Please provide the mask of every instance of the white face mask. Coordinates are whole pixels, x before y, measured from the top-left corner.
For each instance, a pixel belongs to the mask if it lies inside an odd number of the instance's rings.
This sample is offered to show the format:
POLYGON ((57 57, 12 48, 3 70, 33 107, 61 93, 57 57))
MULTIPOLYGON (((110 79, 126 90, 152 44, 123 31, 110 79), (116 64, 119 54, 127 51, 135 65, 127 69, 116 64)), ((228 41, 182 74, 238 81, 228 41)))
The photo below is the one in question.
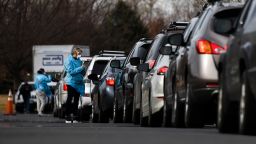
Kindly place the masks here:
POLYGON ((77 58, 81 58, 81 55, 77 55, 77 58))

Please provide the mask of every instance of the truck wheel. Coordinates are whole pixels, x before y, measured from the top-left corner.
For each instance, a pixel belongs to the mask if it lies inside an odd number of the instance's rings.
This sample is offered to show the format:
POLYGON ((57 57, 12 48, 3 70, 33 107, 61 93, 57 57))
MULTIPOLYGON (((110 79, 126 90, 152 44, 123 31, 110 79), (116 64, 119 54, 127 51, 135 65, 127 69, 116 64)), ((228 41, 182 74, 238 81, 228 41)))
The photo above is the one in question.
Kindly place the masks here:
POLYGON ((199 105, 192 101, 193 95, 192 90, 189 84, 187 84, 186 96, 185 109, 185 126, 189 128, 202 128, 204 126, 204 122, 202 116, 201 117, 202 113, 201 110, 200 105, 199 105))
POLYGON ((251 91, 249 84, 248 79, 246 76, 246 72, 243 73, 241 88, 241 92, 240 109, 239 127, 239 132, 242 134, 256 134, 256 102, 252 92, 251 91))

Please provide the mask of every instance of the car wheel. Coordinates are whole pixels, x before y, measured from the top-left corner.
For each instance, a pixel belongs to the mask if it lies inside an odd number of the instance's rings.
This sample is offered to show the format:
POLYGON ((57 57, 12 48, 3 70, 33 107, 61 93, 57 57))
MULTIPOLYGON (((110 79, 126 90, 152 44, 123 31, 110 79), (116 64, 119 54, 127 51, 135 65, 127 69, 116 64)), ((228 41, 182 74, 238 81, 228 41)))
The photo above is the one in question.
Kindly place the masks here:
POLYGON ((173 126, 176 127, 183 127, 185 126, 184 117, 184 103, 183 103, 179 100, 179 96, 177 91, 175 90, 174 94, 172 98, 172 113, 171 111, 172 116, 171 119, 172 117, 171 121, 173 126))
POLYGON ((229 99, 228 93, 226 92, 225 85, 226 87, 225 82, 226 82, 224 78, 225 78, 223 74, 225 73, 221 72, 220 75, 220 86, 218 100, 218 112, 217 121, 217 125, 219 132, 224 133, 236 133, 238 130, 238 104, 234 102, 231 102, 229 99))
POLYGON ((172 90, 169 90, 173 88, 172 87, 171 82, 167 79, 165 79, 164 82, 164 100, 163 115, 163 126, 166 127, 170 127, 172 124, 172 119, 171 115, 172 117, 171 112, 172 112, 171 105, 169 105, 167 101, 168 101, 168 99, 172 94, 172 90))
POLYGON ((142 99, 141 97, 140 106, 140 125, 141 127, 145 127, 148 126, 148 117, 143 117, 143 108, 142 103, 142 99))
POLYGON ((96 112, 95 107, 96 106, 92 105, 92 122, 94 123, 98 123, 99 122, 98 119, 99 121, 99 116, 96 112))
POLYGON ((201 110, 200 105, 199 105, 192 101, 193 95, 191 87, 188 83, 187 86, 186 94, 185 111, 185 126, 189 128, 202 128, 204 126, 204 122, 202 117, 202 113, 201 110))
POLYGON ((20 113, 24 113, 24 104, 22 103, 16 103, 15 108, 16 112, 20 113))
POLYGON ((99 113, 99 122, 102 123, 109 123, 109 118, 108 113, 109 112, 105 111, 100 110, 99 113))
POLYGON ((131 123, 132 121, 132 106, 130 105, 128 105, 127 101, 127 97, 125 94, 124 98, 124 102, 123 113, 123 122, 126 123, 131 123))
POLYGON ((91 107, 87 106, 86 107, 82 107, 79 111, 79 120, 85 122, 90 120, 90 111, 91 107))
POLYGON ((56 109, 53 111, 53 115, 54 117, 58 117, 58 110, 56 109))
POLYGON ((60 109, 59 118, 63 118, 61 119, 65 118, 65 109, 63 107, 60 109))
POLYGON ((246 76, 246 72, 244 72, 242 77, 241 92, 240 109, 239 126, 239 132, 242 134, 256 134, 256 102, 254 97, 251 91, 249 84, 248 79, 246 76))
POLYGON ((122 110, 118 109, 118 103, 116 98, 116 96, 114 100, 113 111, 113 122, 116 123, 121 123, 122 121, 122 116, 121 111, 122 110))
POLYGON ((149 126, 154 127, 158 127, 162 125, 162 117, 163 119, 162 114, 162 110, 161 110, 158 112, 154 114, 152 112, 152 108, 151 97, 151 93, 149 89, 149 94, 148 98, 149 96, 149 100, 148 104, 149 103, 148 105, 149 109, 148 124, 149 126))
POLYGON ((137 125, 138 124, 140 123, 140 110, 138 109, 136 109, 136 99, 134 96, 133 105, 133 110, 132 119, 133 123, 137 125))

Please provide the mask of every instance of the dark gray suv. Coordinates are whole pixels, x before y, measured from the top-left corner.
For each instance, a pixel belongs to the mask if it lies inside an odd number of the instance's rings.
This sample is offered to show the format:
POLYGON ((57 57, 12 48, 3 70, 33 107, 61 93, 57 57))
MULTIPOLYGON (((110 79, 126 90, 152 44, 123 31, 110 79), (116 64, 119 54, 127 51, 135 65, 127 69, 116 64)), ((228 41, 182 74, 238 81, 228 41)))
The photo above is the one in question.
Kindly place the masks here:
MULTIPOLYGON (((256 20, 256 0, 247 0, 246 4, 240 18, 235 27, 237 29, 234 35, 231 36, 227 51, 225 54, 221 55, 219 71, 220 77, 220 87, 218 107, 218 127, 220 132, 236 132, 238 131, 243 134, 256 134, 256 68, 256 27, 255 28, 256 20)), ((227 29, 232 29, 233 26, 231 22, 228 22, 227 29)))

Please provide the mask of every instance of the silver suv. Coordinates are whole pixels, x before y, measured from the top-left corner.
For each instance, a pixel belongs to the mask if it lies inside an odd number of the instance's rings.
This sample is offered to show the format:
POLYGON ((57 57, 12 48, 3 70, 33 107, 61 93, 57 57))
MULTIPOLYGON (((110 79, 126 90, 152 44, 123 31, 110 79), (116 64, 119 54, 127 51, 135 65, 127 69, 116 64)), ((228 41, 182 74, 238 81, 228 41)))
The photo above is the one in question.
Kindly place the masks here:
MULTIPOLYGON (((175 82, 173 88, 174 93, 173 104, 175 105, 172 111, 172 119, 179 119, 181 124, 183 119, 186 127, 202 127, 206 124, 211 124, 216 122, 216 112, 217 96, 214 92, 219 88, 218 79, 218 70, 217 70, 220 54, 226 52, 226 45, 228 41, 228 36, 234 31, 230 31, 221 34, 216 32, 220 26, 225 24, 221 22, 224 19, 230 19, 234 24, 238 17, 241 12, 242 6, 235 4, 227 4, 218 2, 208 6, 201 15, 187 43, 184 44, 186 49, 180 53, 181 59, 179 59, 180 63, 175 72, 175 82)), ((175 39, 178 38, 183 39, 182 33, 181 36, 173 35, 170 39, 170 44, 175 43, 180 40, 175 39)), ((182 124, 178 125, 182 127, 182 124)))

